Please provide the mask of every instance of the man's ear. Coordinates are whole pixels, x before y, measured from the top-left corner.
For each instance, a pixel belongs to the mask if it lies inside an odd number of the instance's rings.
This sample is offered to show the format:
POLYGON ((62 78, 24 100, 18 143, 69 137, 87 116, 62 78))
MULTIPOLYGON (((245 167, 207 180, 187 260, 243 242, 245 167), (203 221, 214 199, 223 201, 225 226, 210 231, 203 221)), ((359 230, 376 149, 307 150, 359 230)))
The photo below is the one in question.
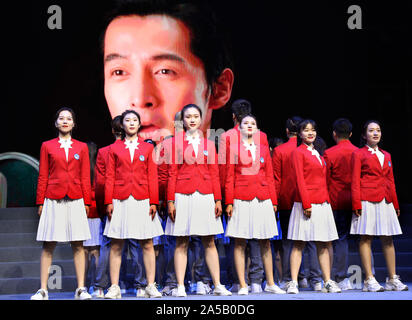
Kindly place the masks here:
POLYGON ((226 67, 222 72, 218 79, 213 85, 213 90, 210 97, 208 107, 214 110, 218 109, 222 107, 230 100, 233 87, 234 79, 234 75, 232 70, 226 67))

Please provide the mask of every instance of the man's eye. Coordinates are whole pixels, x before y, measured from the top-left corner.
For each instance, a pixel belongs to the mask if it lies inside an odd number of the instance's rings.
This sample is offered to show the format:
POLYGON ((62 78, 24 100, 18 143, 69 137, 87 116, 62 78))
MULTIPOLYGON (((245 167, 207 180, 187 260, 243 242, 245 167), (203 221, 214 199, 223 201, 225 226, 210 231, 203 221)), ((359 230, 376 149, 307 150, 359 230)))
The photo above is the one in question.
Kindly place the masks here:
POLYGON ((157 73, 164 75, 176 75, 176 72, 170 69, 160 69, 157 73))
POLYGON ((114 70, 112 73, 112 75, 117 76, 122 76, 126 74, 126 72, 122 70, 118 69, 119 70, 114 70))

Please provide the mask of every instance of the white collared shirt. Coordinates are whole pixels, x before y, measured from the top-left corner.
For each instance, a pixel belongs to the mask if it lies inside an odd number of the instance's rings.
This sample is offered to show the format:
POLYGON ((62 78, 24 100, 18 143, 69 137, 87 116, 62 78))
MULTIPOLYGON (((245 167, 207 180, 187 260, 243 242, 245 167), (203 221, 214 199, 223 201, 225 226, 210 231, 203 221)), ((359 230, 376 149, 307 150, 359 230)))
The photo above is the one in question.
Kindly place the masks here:
POLYGON ((60 143, 60 148, 63 148, 65 150, 66 160, 68 163, 68 157, 69 149, 73 147, 71 146, 73 142, 72 143, 71 137, 67 139, 64 139, 60 138, 58 142, 60 143))
POLYGON ((308 150, 312 153, 312 155, 316 156, 322 166, 323 166, 322 160, 321 160, 319 152, 313 147, 311 147, 305 144, 306 145, 308 150))
POLYGON ((188 144, 191 144, 194 150, 196 158, 197 158, 198 154, 198 147, 200 143, 200 138, 198 134, 194 135, 186 135, 186 139, 188 142, 188 144))
POLYGON ((246 140, 243 140, 243 145, 245 146, 246 150, 246 151, 250 151, 252 156, 253 161, 257 160, 256 159, 256 146, 254 142, 253 141, 250 145, 246 140))
POLYGON ((377 156, 382 168, 383 168, 384 160, 384 154, 380 151, 378 147, 375 148, 377 149, 374 149, 367 145, 368 149, 368 150, 373 154, 371 155, 376 154, 376 157, 377 156))
POLYGON ((124 144, 126 145, 126 149, 130 149, 129 150, 131 161, 133 164, 134 154, 136 149, 138 149, 138 145, 141 143, 138 143, 138 139, 130 140, 125 139, 124 144))

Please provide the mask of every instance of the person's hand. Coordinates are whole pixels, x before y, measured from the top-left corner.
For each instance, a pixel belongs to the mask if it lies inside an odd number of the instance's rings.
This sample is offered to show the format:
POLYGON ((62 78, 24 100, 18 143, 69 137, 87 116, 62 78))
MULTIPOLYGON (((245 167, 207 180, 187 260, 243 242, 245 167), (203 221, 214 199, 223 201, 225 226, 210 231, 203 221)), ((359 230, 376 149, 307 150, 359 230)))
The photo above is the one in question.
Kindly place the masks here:
POLYGON ((399 217, 400 215, 400 209, 396 209, 397 216, 399 217))
POLYGON ((169 201, 168 204, 168 212, 169 216, 173 223, 174 221, 175 223, 176 209, 173 201, 169 201))
POLYGON ((277 211, 277 205, 273 205, 274 212, 276 213, 277 211))
POLYGON ((233 206, 234 205, 230 204, 226 207, 226 212, 229 218, 231 218, 233 214, 233 206))
POLYGON ((43 207, 43 205, 39 205, 38 208, 38 215, 41 216, 43 207))
POLYGON ((90 208, 89 205, 85 205, 85 209, 87 217, 89 217, 90 208))
POLYGON ((111 221, 113 210, 113 204, 109 204, 106 206, 106 210, 109 221, 111 221))
POLYGON ((221 216, 222 212, 222 207, 221 202, 219 199, 217 202, 216 200, 215 207, 215 216, 216 218, 221 216))
POLYGON ((155 205, 151 205, 149 211, 149 215, 151 216, 152 220, 153 221, 156 215, 157 211, 157 206, 155 205))
POLYGON ((362 209, 356 209, 358 210, 354 210, 354 214, 358 217, 360 217, 362 213, 362 209))
POLYGON ((307 208, 309 209, 304 209, 304 215, 308 218, 312 217, 311 216, 312 210, 312 208, 307 208))

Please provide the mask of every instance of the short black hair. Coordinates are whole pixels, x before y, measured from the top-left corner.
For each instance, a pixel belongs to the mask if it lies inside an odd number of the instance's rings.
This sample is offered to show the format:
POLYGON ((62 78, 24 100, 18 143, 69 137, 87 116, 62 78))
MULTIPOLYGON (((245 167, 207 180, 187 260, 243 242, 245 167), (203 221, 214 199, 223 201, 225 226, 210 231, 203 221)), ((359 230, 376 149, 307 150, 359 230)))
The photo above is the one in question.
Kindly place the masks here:
MULTIPOLYGON (((74 125, 70 134, 72 135, 74 128, 75 130, 76 124, 76 117, 75 113, 73 109, 69 107, 62 107, 58 109, 54 116, 54 123, 56 123, 59 116, 62 111, 67 111, 71 113, 74 125)), ((57 134, 59 132, 58 128, 57 130, 57 134)))
POLYGON ((245 113, 247 114, 241 114, 239 120, 239 128, 241 124, 241 122, 242 122, 244 118, 249 117, 251 117, 255 120, 257 128, 258 126, 258 124, 256 116, 254 116, 254 115, 250 113, 245 113))
POLYGON ((252 111, 252 107, 251 103, 247 100, 243 99, 237 99, 232 103, 231 108, 232 114, 234 114, 236 119, 239 124, 241 121, 242 116, 246 115, 250 115, 252 111))
MULTIPOLYGON (((188 104, 184 106, 180 112, 181 120, 182 122, 184 118, 184 115, 187 109, 194 108, 198 110, 200 115, 201 120, 203 118, 202 113, 202 111, 200 107, 195 104, 188 104)), ((186 131, 186 127, 185 129, 184 124, 183 122, 183 127, 184 131, 186 131)))
POLYGON ((218 79, 224 69, 227 68, 233 69, 233 60, 228 48, 228 38, 224 34, 224 28, 221 27, 216 14, 206 0, 201 1, 179 0, 117 0, 112 11, 106 16, 103 28, 103 32, 100 38, 102 52, 104 52, 104 41, 107 28, 112 21, 118 17, 136 15, 140 16, 157 15, 165 15, 176 19, 184 23, 186 27, 190 30, 191 38, 190 48, 192 53, 203 62, 206 78, 209 88, 213 91, 213 85, 218 79))
POLYGON ((289 133, 296 134, 298 133, 298 127, 300 122, 304 120, 300 117, 298 116, 294 116, 292 117, 287 119, 286 122, 286 128, 288 129, 289 133))
POLYGON ((347 139, 349 139, 352 132, 352 125, 350 121, 348 119, 344 118, 338 118, 333 124, 333 130, 338 138, 347 139))
POLYGON ((113 133, 116 137, 122 136, 122 128, 121 126, 122 122, 122 118, 119 114, 118 116, 114 117, 111 122, 111 125, 113 133))

